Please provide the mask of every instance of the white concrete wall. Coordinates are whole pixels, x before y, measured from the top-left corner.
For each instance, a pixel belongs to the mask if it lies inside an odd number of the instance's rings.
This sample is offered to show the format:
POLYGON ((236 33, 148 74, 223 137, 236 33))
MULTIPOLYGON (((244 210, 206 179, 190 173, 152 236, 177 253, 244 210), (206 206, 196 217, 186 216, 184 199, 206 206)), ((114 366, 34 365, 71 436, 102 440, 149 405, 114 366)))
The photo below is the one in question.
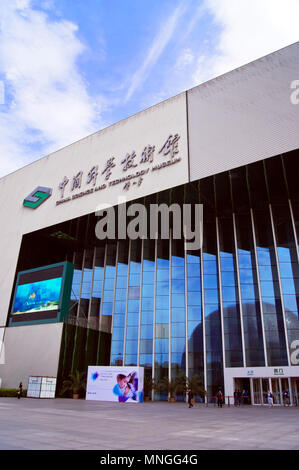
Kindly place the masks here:
POLYGON ((27 389, 28 379, 29 375, 42 376, 57 376, 57 371, 59 359, 63 323, 53 323, 50 324, 12 327, 5 330, 5 359, 4 364, 0 364, 1 388, 17 388, 21 380, 23 383, 23 387, 27 389))
POLYGON ((291 83, 295 80, 299 80, 299 42, 290 46, 219 77, 188 91, 189 150, 190 154, 190 177, 191 181, 195 180, 299 148, 299 104, 293 104, 290 97, 294 91, 291 87, 291 83))

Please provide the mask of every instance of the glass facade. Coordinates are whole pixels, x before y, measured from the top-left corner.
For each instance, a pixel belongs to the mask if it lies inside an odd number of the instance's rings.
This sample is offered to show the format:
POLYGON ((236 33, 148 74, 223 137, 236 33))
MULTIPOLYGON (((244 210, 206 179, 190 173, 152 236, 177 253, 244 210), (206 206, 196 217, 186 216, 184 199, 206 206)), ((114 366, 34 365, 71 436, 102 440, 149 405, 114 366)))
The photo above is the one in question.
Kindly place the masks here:
MULTIPOLYGON (((298 365, 298 354, 293 354, 299 342, 299 319, 298 315, 299 287, 298 243, 299 231, 299 195, 297 179, 299 169, 298 150, 203 179, 141 200, 148 207, 151 202, 182 203, 203 203, 203 244, 201 250, 187 251, 183 240, 169 239, 120 240, 101 242, 94 237, 95 219, 76 219, 77 229, 73 229, 81 243, 68 249, 66 258, 74 264, 74 272, 70 315, 92 322, 94 328, 111 335, 108 365, 136 365, 145 367, 145 374, 158 381, 164 377, 174 378, 181 374, 191 378, 197 374, 210 397, 220 388, 224 389, 224 368, 257 367, 280 367, 298 365)), ((163 399, 163 394, 156 394, 156 398, 163 399)))

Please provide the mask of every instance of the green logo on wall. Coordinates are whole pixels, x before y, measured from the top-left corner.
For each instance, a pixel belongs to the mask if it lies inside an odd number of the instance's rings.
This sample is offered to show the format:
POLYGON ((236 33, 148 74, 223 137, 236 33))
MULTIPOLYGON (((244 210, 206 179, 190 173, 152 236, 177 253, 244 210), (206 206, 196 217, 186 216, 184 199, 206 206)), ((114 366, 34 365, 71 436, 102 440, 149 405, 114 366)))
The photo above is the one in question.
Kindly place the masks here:
POLYGON ((26 207, 34 208, 34 209, 42 204, 46 199, 50 197, 52 193, 52 189, 51 188, 43 187, 38 187, 33 191, 24 199, 23 204, 26 207))

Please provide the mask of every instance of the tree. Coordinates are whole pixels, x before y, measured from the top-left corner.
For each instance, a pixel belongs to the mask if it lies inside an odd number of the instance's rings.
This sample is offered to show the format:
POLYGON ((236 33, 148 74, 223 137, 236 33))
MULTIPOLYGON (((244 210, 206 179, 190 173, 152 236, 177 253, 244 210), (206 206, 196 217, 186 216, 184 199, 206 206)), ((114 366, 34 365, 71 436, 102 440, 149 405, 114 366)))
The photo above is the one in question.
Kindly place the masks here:
POLYGON ((156 385, 152 377, 147 375, 145 376, 144 377, 144 389, 143 387, 144 393, 144 397, 149 397, 150 393, 154 390, 156 389, 156 385))
POLYGON ((169 394, 171 401, 173 401, 176 395, 181 393, 182 395, 186 390, 186 378, 183 376, 179 376, 175 378, 172 378, 170 381, 168 377, 166 377, 162 378, 159 383, 157 389, 162 392, 169 394))
POLYGON ((190 388, 194 395, 196 395, 200 396, 204 398, 207 393, 200 379, 199 375, 195 374, 191 379, 187 378, 188 388, 190 388))
POLYGON ((82 390, 86 390, 86 373, 84 372, 80 372, 77 370, 74 374, 70 374, 68 379, 63 381, 62 388, 62 394, 70 390, 73 394, 73 398, 77 398, 77 396, 82 390))

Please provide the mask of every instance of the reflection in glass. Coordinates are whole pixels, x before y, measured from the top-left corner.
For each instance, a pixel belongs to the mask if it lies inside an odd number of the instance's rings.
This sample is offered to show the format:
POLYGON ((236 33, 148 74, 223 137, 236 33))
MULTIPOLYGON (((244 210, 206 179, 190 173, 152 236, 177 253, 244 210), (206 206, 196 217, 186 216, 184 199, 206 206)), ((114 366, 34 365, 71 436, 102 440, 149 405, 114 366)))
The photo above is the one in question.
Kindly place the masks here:
POLYGON ((145 368, 145 375, 152 377, 152 364, 153 342, 154 309, 155 277, 155 241, 148 239, 143 241, 142 281, 142 296, 140 326, 140 341, 139 364, 145 368))
POLYGON ((199 251, 193 251, 186 254, 187 276, 187 317, 188 339, 188 376, 190 380, 194 375, 198 375, 202 384, 204 384, 204 362, 203 339, 202 314, 201 281, 201 260, 199 251))
POLYGON ((269 209, 265 207, 265 210, 255 211, 254 218, 256 237, 258 265, 260 278, 261 295, 264 307, 263 314, 264 325, 268 363, 269 366, 287 365, 287 358, 282 306, 281 302, 277 268, 269 209))
MULTIPOLYGON (((128 254, 129 244, 125 239, 118 242, 118 255, 116 271, 115 297, 112 340, 111 355, 111 365, 123 365, 124 330, 125 330, 126 303, 127 299, 127 287, 128 265, 128 254)), ((112 279, 115 274, 110 268, 109 271, 109 278, 112 279)))
MULTIPOLYGON (((169 360, 169 277, 170 273, 169 264, 169 240, 163 240, 157 239, 157 262, 156 301, 156 317, 155 340, 155 377, 156 381, 160 381, 163 377, 168 377, 169 360), (161 283, 168 282, 167 286, 163 285, 163 291, 160 291, 161 283)), ((157 394, 157 398, 166 399, 167 397, 161 394, 157 394)))
POLYGON ((242 304, 243 322, 245 349, 246 367, 265 366, 262 326, 259 300, 257 276, 255 262, 253 238, 250 213, 236 216, 237 243, 238 249, 239 272, 242 304))
POLYGON ((139 322, 140 298, 141 272, 141 240, 135 240, 131 242, 129 272, 128 302, 127 315, 127 321, 126 342, 125 365, 137 365, 138 344, 139 322))
POLYGON ((82 273, 83 253, 81 252, 76 252, 74 255, 74 262, 73 260, 74 266, 73 279, 72 284, 70 305, 69 314, 74 317, 77 315, 78 306, 80 297, 81 283, 82 273))
POLYGON ((282 291, 285 313, 288 343, 291 364, 296 365, 297 360, 292 355, 295 342, 299 340, 299 324, 298 311, 299 289, 299 269, 295 241, 292 229, 291 217, 288 204, 282 205, 273 205, 272 210, 276 237, 277 251, 280 274, 282 291))
POLYGON ((186 376, 186 332, 185 327, 186 323, 185 314, 185 269, 184 246, 181 241, 173 240, 171 242, 172 251, 171 262, 171 344, 171 376, 174 380, 179 374, 186 376))
POLYGON ((91 304, 90 313, 90 320, 91 318, 93 328, 98 329, 98 324, 100 316, 101 301, 103 284, 104 270, 105 246, 97 247, 96 248, 94 266, 93 278, 92 289, 91 304))
POLYGON ((206 387, 209 396, 215 396, 219 388, 223 389, 223 358, 222 343, 221 320, 219 298, 218 278, 217 269, 217 254, 216 231, 216 222, 204 223, 203 265, 204 298, 205 314, 205 328, 206 350, 206 374, 207 380, 206 387))
POLYGON ((86 249, 84 256, 84 264, 82 280, 80 299, 79 306, 79 317, 88 318, 89 300, 91 296, 92 273, 94 249, 86 249))
POLYGON ((241 330, 240 313, 239 298, 237 286, 236 271, 237 273, 235 257, 233 226, 233 220, 230 216, 229 218, 219 218, 220 259, 221 279, 223 310, 224 333, 225 349, 225 361, 226 367, 243 367, 242 341, 241 330))

